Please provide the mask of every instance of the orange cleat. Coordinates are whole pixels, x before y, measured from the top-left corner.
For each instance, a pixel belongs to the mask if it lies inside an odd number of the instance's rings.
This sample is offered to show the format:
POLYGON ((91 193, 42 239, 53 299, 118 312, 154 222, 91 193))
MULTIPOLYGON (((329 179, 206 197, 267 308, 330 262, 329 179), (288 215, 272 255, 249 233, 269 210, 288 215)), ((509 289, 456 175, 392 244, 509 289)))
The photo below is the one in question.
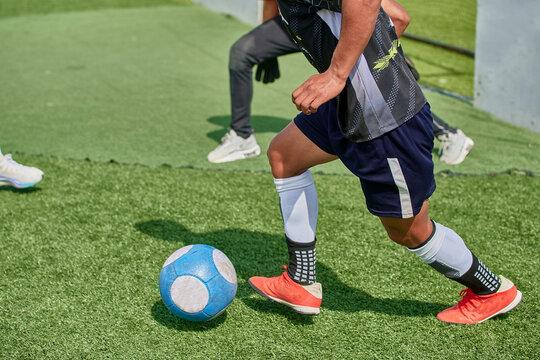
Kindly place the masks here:
POLYGON ((456 305, 441 312, 436 316, 440 320, 448 323, 463 324, 477 324, 489 319, 497 315, 509 312, 517 306, 522 301, 522 294, 510 280, 509 280, 500 275, 501 285, 499 289, 496 293, 488 295, 478 295, 474 293, 469 289, 465 289, 460 292, 461 299, 456 305))
POLYGON ((248 281, 252 288, 261 295, 271 300, 285 305, 290 307, 301 314, 316 315, 320 313, 320 307, 322 299, 322 288, 320 283, 316 283, 308 285, 301 285, 293 281, 285 271, 281 276, 268 278, 259 276, 251 277, 248 281))

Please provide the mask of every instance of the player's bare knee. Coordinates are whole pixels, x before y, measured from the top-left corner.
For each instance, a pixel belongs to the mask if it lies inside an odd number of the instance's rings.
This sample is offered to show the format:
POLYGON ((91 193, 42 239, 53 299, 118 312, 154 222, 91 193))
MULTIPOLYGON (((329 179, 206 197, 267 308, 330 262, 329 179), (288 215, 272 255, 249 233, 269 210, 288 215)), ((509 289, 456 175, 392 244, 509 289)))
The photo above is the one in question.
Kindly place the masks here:
POLYGON ((287 178, 299 175, 307 169, 298 169, 289 153, 280 147, 276 145, 273 141, 267 150, 267 154, 272 173, 275 178, 287 178))
POLYGON ((267 155, 273 176, 276 178, 283 178, 287 177, 285 170, 285 160, 284 156, 281 151, 274 146, 273 147, 271 143, 267 151, 267 155))

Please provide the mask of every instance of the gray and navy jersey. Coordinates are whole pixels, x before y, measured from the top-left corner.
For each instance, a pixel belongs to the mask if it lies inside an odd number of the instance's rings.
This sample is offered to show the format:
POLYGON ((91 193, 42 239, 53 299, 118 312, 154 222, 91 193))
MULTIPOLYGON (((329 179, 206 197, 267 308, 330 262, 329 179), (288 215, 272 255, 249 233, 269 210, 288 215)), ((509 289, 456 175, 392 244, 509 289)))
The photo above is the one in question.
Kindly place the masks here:
MULTIPOLYGON (((374 31, 363 53, 349 76, 344 89, 337 98, 339 126, 344 136, 353 142, 362 142, 376 138, 396 128, 414 116, 426 104, 426 99, 405 62, 401 46, 390 18, 381 8, 379 12, 374 31)), ((280 13, 292 37, 307 58, 319 73, 328 69, 339 38, 341 25, 341 0, 278 0, 280 13)))

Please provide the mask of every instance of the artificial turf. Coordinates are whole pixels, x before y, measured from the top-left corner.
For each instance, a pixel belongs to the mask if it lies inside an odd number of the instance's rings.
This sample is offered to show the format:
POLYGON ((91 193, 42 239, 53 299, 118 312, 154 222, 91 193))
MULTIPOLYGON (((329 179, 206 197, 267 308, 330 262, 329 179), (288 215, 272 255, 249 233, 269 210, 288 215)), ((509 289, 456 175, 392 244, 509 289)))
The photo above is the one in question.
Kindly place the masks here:
POLYGON ((470 50, 475 50, 475 39, 477 8, 477 0, 443 0, 435 2, 428 2, 421 0, 400 0, 399 2, 406 10, 409 14, 410 18, 410 22, 406 32, 450 45, 470 50))
MULTIPOLYGON (((265 157, 217 166, 207 163, 204 156, 217 144, 229 121, 226 66, 229 45, 250 27, 230 18, 210 12, 198 6, 127 8, 119 5, 157 5, 151 0, 86 2, 91 8, 79 1, 22 2, 0 1, 0 77, 0 144, 4 153, 13 152, 16 161, 44 169, 46 177, 38 186, 23 191, 0 186, 0 359, 287 359, 291 358, 428 359, 533 359, 540 355, 539 332, 538 250, 540 177, 522 175, 540 172, 539 137, 474 109, 469 103, 432 93, 427 94, 436 112, 474 137, 476 146, 462 166, 444 166, 435 158, 438 188, 431 201, 431 217, 461 234, 473 252, 494 271, 512 279, 525 296, 522 304, 510 313, 476 326, 449 326, 434 319, 437 312, 456 303, 461 286, 442 277, 409 252, 388 240, 378 220, 367 212, 357 178, 333 173, 346 173, 337 162, 314 174, 320 202, 318 230, 317 274, 325 292, 320 316, 304 317, 287 308, 262 299, 250 289, 246 279, 254 275, 278 276, 287 257, 277 196, 265 157), (176 249, 192 243, 211 244, 226 253, 236 267, 239 283, 237 296, 226 312, 213 321, 195 324, 176 319, 161 302, 157 281, 163 261, 176 249), (7 4, 27 6, 6 16, 7 4), (446 177, 444 170, 478 176, 446 177), (514 168, 525 171, 490 176, 514 168)), ((263 149, 296 112, 290 101, 290 91, 311 72, 301 55, 282 58, 282 79, 269 86, 256 85, 253 123, 263 149)), ((448 90, 448 82, 436 80, 445 74, 446 65, 422 74, 448 90)), ((429 48, 409 51, 415 61, 429 60, 429 48)), ((409 0, 408 6, 422 6, 422 2, 409 0)), ((456 83, 465 84, 470 77, 460 77, 456 83)))
POLYGON ((148 7, 168 5, 187 5, 191 4, 191 0, 83 0, 49 0, 45 1, 41 0, 2 0, 0 3, 0 18, 5 18, 30 15, 41 15, 68 12, 84 11, 98 9, 121 9, 143 7, 148 7))
POLYGON ((318 231, 317 274, 324 293, 321 315, 316 317, 302 316, 281 305, 264 300, 250 289, 246 279, 254 275, 278 275, 287 258, 277 197, 270 174, 124 165, 15 154, 19 161, 46 169, 47 178, 35 188, 24 190, 0 189, 0 232, 2 236, 0 271, 0 332, 2 336, 0 358, 33 359, 161 359, 165 358, 214 359, 322 358, 447 359, 464 358, 487 359, 533 359, 540 351, 536 336, 539 330, 538 251, 538 210, 540 177, 501 175, 490 177, 437 177, 438 189, 431 201, 431 217, 461 233, 473 252, 494 271, 513 279, 524 295, 523 303, 511 313, 475 326, 450 326, 435 320, 435 313, 457 302, 460 285, 444 278, 405 249, 388 241, 378 220, 367 212, 357 179, 351 176, 315 174, 320 204, 318 231), (237 297, 224 314, 209 323, 191 323, 175 318, 160 301, 157 276, 164 261, 176 249, 192 243, 207 243, 224 251, 235 265, 239 281, 237 297))
MULTIPOLYGON (((410 23, 405 32, 412 35, 418 36, 451 46, 473 51, 475 50, 476 13, 477 0, 448 0, 427 2, 420 0, 403 0, 398 2, 406 9, 410 16, 410 23)), ((420 83, 433 87, 440 88, 472 98, 474 89, 474 58, 403 37, 402 43, 406 53, 414 62, 421 76, 420 83)))

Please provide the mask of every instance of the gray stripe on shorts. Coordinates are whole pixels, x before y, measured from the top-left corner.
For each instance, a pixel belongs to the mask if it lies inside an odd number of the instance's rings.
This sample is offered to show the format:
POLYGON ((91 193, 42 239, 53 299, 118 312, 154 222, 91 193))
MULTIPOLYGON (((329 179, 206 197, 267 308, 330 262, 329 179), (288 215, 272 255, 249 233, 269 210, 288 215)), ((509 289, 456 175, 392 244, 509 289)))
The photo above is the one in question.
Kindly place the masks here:
POLYGON ((398 188, 401 206, 402 218, 409 218, 414 216, 409 190, 403 173, 401 167, 397 158, 387 158, 388 163, 396 186, 398 188))

